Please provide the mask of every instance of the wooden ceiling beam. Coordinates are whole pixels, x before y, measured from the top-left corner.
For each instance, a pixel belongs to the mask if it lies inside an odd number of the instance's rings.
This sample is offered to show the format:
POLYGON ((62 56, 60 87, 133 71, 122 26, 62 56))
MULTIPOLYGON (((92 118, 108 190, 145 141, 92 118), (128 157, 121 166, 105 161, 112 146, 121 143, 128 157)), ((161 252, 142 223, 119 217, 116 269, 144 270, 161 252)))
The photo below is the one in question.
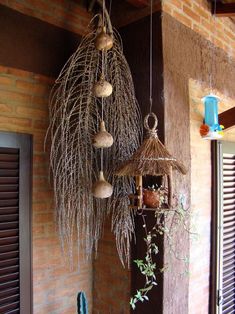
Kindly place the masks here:
POLYGON ((127 2, 134 6, 138 8, 143 8, 149 5, 150 1, 148 0, 126 0, 127 2))
MULTIPOLYGON (((148 4, 143 7, 137 7, 132 4, 129 1, 131 0, 126 0, 122 2, 119 0, 121 5, 116 7, 115 15, 113 15, 112 20, 116 28, 119 28, 125 26, 145 17, 149 15, 150 15, 150 5, 149 7, 150 1, 148 0, 142 0, 140 1, 144 1, 148 4)), ((158 12, 156 11, 161 11, 161 1, 159 0, 154 0, 153 3, 153 13, 158 12)), ((136 4, 138 0, 134 0, 136 4)))
POLYGON ((227 129, 231 127, 235 126, 235 107, 232 108, 223 112, 219 114, 219 120, 220 124, 224 126, 226 130, 227 129))
POLYGON ((212 13, 213 15, 215 11, 216 13, 214 14, 218 17, 231 17, 235 16, 235 3, 227 3, 217 2, 215 8, 215 4, 216 3, 212 2, 212 13))

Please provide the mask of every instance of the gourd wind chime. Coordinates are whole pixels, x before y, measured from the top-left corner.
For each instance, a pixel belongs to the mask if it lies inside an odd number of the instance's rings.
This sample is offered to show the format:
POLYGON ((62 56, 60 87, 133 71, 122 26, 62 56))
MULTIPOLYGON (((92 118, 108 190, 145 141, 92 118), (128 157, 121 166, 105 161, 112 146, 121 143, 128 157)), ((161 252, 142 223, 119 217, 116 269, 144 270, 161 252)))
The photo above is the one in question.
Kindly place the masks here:
MULTIPOLYGON (((143 176, 151 176, 160 177, 167 195, 167 201, 165 202, 166 208, 170 208, 172 199, 172 170, 176 170, 183 174, 186 174, 186 169, 178 160, 171 155, 163 144, 158 138, 157 131, 158 120, 156 114, 152 110, 153 100, 152 96, 153 92, 152 82, 153 58, 152 52, 153 34, 153 0, 150 1, 151 8, 150 21, 150 67, 149 71, 150 75, 149 80, 150 85, 149 94, 149 113, 144 120, 144 126, 147 131, 147 136, 141 145, 131 158, 120 165, 116 173, 119 176, 124 176, 135 177, 137 195, 130 195, 131 203, 129 207, 133 209, 144 209, 143 194, 144 191, 143 186, 143 176), (154 122, 153 127, 149 127, 149 118, 153 118, 154 122)), ((158 208, 154 209, 158 211, 158 208)))
POLYGON ((77 50, 70 58, 62 70, 52 90, 50 101, 50 123, 47 135, 47 140, 50 144, 50 165, 54 187, 56 215, 63 251, 69 253, 70 261, 72 261, 75 235, 78 249, 81 243, 85 249, 86 257, 90 258, 97 249, 98 241, 102 234, 104 222, 107 215, 111 216, 112 224, 112 230, 115 234, 118 252, 122 263, 129 262, 130 252, 130 243, 134 232, 133 213, 128 209, 129 200, 128 195, 134 191, 134 179, 125 177, 121 178, 114 176, 114 172, 120 162, 129 158, 139 146, 142 133, 139 108, 135 96, 132 78, 128 64, 124 56, 119 34, 113 29, 105 5, 104 1, 96 0, 102 9, 102 14, 98 14, 92 19, 89 32, 82 40, 77 50))
MULTIPOLYGON (((202 99, 204 106, 204 119, 203 123, 200 127, 200 134, 203 139, 211 140, 215 140, 219 139, 223 137, 223 132, 224 126, 219 124, 218 113, 218 104, 220 100, 219 98, 211 93, 210 94, 202 98, 202 99)), ((212 89, 212 73, 214 61, 213 58, 214 54, 213 52, 214 48, 212 46, 211 49, 211 68, 209 76, 210 86, 211 91, 212 89)), ((213 15, 215 20, 216 11, 216 7, 217 1, 215 0, 214 3, 214 10, 213 15)))

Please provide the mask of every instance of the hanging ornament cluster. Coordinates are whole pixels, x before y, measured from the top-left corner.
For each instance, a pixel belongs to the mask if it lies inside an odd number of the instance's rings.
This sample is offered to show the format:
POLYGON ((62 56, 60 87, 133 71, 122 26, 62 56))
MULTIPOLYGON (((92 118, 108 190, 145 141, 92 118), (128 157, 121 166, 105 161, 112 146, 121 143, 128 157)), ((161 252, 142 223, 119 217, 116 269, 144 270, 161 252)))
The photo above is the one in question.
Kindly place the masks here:
POLYGON ((104 99, 108 97, 112 94, 113 90, 112 86, 109 82, 105 80, 105 72, 106 68, 105 61, 105 55, 113 46, 113 40, 111 36, 106 33, 106 28, 104 25, 104 15, 101 23, 103 23, 102 30, 97 36, 95 40, 95 46, 97 50, 101 52, 102 56, 101 63, 101 76, 98 82, 95 83, 93 89, 95 97, 101 98, 101 117, 100 130, 94 135, 93 140, 93 147, 101 149, 100 160, 101 161, 99 178, 94 184, 92 190, 94 197, 102 199, 108 198, 112 195, 113 191, 112 185, 105 180, 103 170, 103 165, 104 159, 103 149, 110 148, 113 144, 113 138, 111 134, 106 131, 105 124, 103 120, 104 116, 104 99))
POLYGON ((97 250, 98 241, 102 234, 105 218, 110 215, 112 222, 112 230, 115 234, 118 253, 123 264, 130 261, 130 244, 134 231, 133 213, 128 209, 129 201, 128 195, 134 191, 134 179, 125 177, 119 178, 114 175, 115 170, 120 162, 129 158, 139 146, 142 133, 140 111, 135 96, 133 82, 129 67, 123 53, 122 45, 119 34, 113 30, 104 2, 97 0, 103 11, 92 19, 89 33, 82 39, 78 48, 65 65, 56 81, 51 94, 50 103, 50 122, 47 139, 50 144, 50 165, 54 188, 56 214, 63 251, 68 252, 71 259, 73 252, 75 231, 78 244, 83 244, 87 258, 91 257, 97 250))

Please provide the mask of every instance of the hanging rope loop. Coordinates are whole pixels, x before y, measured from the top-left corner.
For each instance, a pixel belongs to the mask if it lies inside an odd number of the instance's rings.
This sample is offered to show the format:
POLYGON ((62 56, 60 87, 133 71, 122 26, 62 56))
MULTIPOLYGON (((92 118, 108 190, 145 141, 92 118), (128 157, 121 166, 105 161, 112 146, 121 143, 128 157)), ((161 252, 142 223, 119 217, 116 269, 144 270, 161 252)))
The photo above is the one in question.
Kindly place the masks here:
POLYGON ((158 120, 156 115, 154 114, 156 113, 151 112, 145 116, 144 122, 144 126, 147 131, 151 134, 154 133, 156 134, 157 130, 158 120), (154 122, 153 127, 150 127, 149 124, 149 118, 153 118, 154 122))

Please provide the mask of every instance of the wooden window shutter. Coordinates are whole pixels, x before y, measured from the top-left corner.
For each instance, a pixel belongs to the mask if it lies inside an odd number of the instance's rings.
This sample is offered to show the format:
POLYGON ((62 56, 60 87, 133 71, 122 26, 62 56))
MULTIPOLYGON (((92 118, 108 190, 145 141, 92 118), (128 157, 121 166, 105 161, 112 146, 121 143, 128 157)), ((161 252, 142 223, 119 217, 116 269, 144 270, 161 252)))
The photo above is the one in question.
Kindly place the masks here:
POLYGON ((215 143, 216 161, 217 167, 215 179, 216 187, 214 213, 216 217, 214 220, 214 233, 211 234, 214 239, 214 245, 211 247, 217 250, 213 253, 212 262, 217 266, 214 266, 215 278, 214 283, 212 282, 217 288, 214 288, 215 296, 214 300, 216 304, 215 313, 228 314, 235 313, 235 143, 221 142, 215 143))
POLYGON ((32 313, 31 306, 31 224, 30 220, 31 202, 31 136, 28 135, 0 132, 0 313, 12 314, 17 313, 28 314, 32 313))

